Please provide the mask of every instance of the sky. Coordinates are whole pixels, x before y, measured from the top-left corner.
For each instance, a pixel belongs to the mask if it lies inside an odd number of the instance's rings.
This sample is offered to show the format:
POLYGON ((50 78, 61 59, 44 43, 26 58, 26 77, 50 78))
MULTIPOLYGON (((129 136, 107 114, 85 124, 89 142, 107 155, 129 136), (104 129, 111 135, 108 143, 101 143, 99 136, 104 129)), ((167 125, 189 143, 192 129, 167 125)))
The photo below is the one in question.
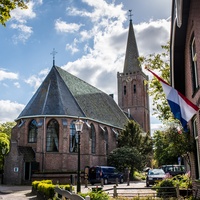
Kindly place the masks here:
MULTIPOLYGON (((53 49, 55 49, 55 65, 61 67, 70 73, 78 77, 108 94, 114 94, 114 98, 117 103, 117 72, 122 72, 123 70, 127 40, 130 15, 129 10, 132 10, 132 20, 140 56, 147 56, 150 54, 162 52, 161 45, 166 45, 170 38, 171 10, 171 0, 75 0, 30 0, 26 10, 16 9, 11 12, 11 19, 6 23, 6 27, 0 25, 0 93, 0 123, 10 122, 15 120, 41 84, 53 65, 53 49)), ((155 130, 161 125, 155 116, 151 116, 151 129, 155 130)))

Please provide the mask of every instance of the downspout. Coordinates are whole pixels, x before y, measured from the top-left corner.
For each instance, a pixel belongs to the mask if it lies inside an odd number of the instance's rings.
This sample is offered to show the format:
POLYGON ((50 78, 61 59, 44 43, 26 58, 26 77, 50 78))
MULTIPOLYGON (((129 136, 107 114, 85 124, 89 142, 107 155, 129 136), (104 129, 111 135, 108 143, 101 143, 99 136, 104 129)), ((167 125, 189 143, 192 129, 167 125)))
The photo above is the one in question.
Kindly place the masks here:
POLYGON ((173 24, 172 40, 171 47, 171 86, 174 87, 174 46, 175 32, 177 18, 175 18, 173 24))
POLYGON ((44 117, 44 125, 43 129, 44 133, 43 134, 42 149, 43 153, 42 154, 42 172, 44 172, 45 162, 44 164, 45 156, 45 151, 46 153, 45 149, 46 137, 46 117, 44 117))

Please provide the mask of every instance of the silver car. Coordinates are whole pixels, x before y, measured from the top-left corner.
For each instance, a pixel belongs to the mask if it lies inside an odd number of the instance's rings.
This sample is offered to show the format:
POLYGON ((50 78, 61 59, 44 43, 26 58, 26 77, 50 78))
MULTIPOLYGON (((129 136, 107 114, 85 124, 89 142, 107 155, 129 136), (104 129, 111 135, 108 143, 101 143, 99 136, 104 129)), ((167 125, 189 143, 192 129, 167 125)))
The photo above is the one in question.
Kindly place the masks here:
POLYGON ((163 180, 164 179, 166 175, 164 171, 162 170, 164 169, 150 169, 147 174, 146 181, 146 186, 149 187, 149 185, 153 185, 158 182, 163 180))

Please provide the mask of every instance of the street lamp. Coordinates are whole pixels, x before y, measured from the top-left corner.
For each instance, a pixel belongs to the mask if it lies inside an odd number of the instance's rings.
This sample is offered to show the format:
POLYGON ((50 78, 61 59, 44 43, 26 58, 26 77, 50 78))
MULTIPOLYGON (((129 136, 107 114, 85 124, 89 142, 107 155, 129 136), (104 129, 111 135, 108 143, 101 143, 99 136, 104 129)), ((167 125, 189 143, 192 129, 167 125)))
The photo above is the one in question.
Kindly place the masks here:
POLYGON ((80 133, 82 130, 84 122, 82 120, 78 119, 75 123, 75 128, 78 135, 78 164, 77 179, 77 193, 81 192, 81 188, 80 175, 80 133))
POLYGON ((3 155, 2 162, 2 167, 3 165, 2 172, 2 178, 1 182, 3 185, 4 173, 4 157, 6 153, 6 148, 4 146, 2 149, 2 157, 3 155))

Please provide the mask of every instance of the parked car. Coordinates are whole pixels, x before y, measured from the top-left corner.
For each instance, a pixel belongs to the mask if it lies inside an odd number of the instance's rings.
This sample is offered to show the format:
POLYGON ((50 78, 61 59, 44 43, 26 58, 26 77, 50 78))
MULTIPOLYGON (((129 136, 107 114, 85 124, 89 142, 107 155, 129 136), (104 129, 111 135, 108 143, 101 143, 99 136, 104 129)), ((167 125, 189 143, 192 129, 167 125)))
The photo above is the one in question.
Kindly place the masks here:
POLYGON ((163 169, 165 173, 169 173, 171 176, 182 175, 186 173, 186 170, 184 165, 163 165, 162 164, 161 169, 163 169))
POLYGON ((150 169, 147 174, 146 181, 146 186, 149 187, 149 185, 153 185, 158 182, 163 180, 164 179, 166 175, 164 171, 165 170, 159 169, 150 169))
POLYGON ((93 185, 95 183, 100 183, 102 178, 103 182, 105 185, 109 183, 116 183, 116 179, 118 178, 119 183, 123 183, 124 182, 123 173, 119 172, 115 167, 107 166, 94 166, 89 169, 89 174, 88 178, 90 183, 93 185))

